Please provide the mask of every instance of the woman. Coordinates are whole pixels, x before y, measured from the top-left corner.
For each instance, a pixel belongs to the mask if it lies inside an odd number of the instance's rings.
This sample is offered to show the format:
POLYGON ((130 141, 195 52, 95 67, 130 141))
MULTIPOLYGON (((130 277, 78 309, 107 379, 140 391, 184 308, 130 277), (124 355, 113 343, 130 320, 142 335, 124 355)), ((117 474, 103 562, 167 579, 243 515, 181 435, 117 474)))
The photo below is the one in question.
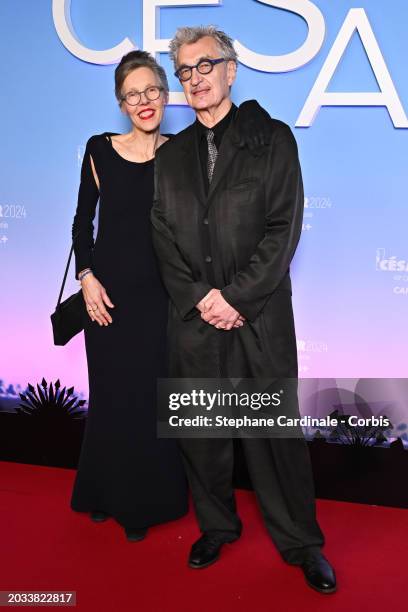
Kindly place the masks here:
POLYGON ((153 196, 154 153, 167 139, 159 130, 168 93, 166 73, 146 52, 134 51, 123 58, 115 72, 115 91, 121 108, 131 121, 131 132, 121 135, 103 134, 89 138, 83 160, 77 210, 73 224, 74 247, 76 263, 76 278, 80 280, 89 314, 89 324, 84 328, 90 392, 87 423, 71 503, 73 510, 90 512, 96 522, 112 516, 122 525, 129 540, 137 541, 145 537, 148 526, 181 517, 187 512, 187 492, 185 476, 174 440, 156 438, 156 377, 165 376, 165 341, 167 314, 167 298, 159 276, 152 247, 149 215, 153 196), (97 238, 93 249, 93 221, 99 197, 100 202, 97 238))
MULTIPOLYGON (((165 344, 168 302, 159 274, 151 241, 150 213, 153 197, 155 151, 169 139, 158 131, 168 97, 168 84, 164 69, 145 51, 132 51, 123 57, 115 72, 115 93, 121 109, 130 118, 131 130, 126 134, 103 133, 88 139, 83 161, 77 208, 72 228, 76 266, 76 278, 80 280, 90 319, 84 329, 89 381, 89 404, 87 421, 71 503, 72 509, 91 513, 91 519, 100 522, 112 516, 122 525, 129 541, 144 539, 149 526, 179 518, 188 511, 186 480, 175 440, 156 438, 156 378, 166 376, 165 344), (99 199, 98 239, 93 240, 93 221, 99 199)), ((251 127, 246 139, 254 145, 254 136, 265 136, 255 129, 252 107, 240 116, 251 127)), ((255 116, 255 122, 262 131, 262 117, 255 116)))

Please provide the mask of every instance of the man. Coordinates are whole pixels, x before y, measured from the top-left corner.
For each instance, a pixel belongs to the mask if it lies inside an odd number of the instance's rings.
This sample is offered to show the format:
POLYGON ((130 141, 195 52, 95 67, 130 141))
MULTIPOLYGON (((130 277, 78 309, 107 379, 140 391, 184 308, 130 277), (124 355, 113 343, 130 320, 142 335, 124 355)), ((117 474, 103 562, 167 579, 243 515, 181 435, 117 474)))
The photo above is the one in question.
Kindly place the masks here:
MULTIPOLYGON (((231 87, 236 77, 237 57, 230 37, 211 26, 179 29, 170 44, 170 52, 188 103, 196 111, 196 121, 159 149, 156 158, 155 200, 152 211, 153 239, 164 281, 171 299, 169 322, 170 376, 198 378, 234 377, 243 378, 297 377, 297 354, 292 310, 289 265, 300 237, 304 196, 296 143, 288 125, 271 119, 272 141, 255 153, 238 147, 234 116, 237 110, 230 97, 231 87)), ((316 520, 312 472, 306 442, 303 438, 279 438, 241 439, 249 472, 269 534, 286 562, 301 566, 309 585, 325 594, 337 590, 334 572, 320 550, 324 537, 316 520)), ((239 538, 242 526, 236 510, 232 485, 233 439, 195 439, 179 440, 202 536, 192 547, 189 559, 190 568, 204 568, 217 560, 223 544, 239 538)))

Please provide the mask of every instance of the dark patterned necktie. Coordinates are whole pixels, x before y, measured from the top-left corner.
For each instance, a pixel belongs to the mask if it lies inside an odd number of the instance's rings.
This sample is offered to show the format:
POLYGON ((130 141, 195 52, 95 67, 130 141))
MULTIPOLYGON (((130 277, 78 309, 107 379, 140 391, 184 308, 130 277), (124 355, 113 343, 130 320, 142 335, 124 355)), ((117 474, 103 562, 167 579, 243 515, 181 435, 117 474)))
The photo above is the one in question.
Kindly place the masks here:
POLYGON ((208 177, 210 184, 212 179, 215 163, 217 158, 218 153, 217 148, 214 142, 214 132, 209 129, 206 134, 207 139, 208 151, 207 171, 208 177))

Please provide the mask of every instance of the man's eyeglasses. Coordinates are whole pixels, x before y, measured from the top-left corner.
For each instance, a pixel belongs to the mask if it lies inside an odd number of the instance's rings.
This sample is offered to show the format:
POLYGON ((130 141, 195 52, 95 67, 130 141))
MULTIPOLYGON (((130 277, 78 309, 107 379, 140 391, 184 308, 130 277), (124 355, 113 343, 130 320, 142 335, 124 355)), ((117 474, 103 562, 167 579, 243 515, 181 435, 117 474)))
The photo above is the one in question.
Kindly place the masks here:
POLYGON ((140 92, 136 91, 131 91, 125 94, 121 99, 121 101, 126 101, 126 103, 132 106, 136 106, 140 103, 142 94, 145 94, 146 99, 150 101, 157 100, 160 96, 161 92, 165 89, 163 87, 155 86, 151 86, 140 92))
POLYGON ((180 81, 184 82, 189 80, 192 76, 192 71, 195 67, 200 74, 209 74, 213 69, 215 65, 225 61, 230 61, 226 58, 222 58, 214 59, 207 58, 199 61, 196 65, 190 66, 184 65, 179 68, 174 74, 180 81))

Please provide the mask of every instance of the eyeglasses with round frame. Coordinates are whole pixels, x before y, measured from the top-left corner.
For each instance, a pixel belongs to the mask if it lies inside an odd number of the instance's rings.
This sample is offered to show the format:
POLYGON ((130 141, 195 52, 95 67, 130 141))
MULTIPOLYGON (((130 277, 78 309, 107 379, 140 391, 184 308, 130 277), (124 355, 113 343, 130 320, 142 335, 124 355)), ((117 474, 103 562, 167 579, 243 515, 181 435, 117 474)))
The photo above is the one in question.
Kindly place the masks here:
POLYGON ((165 88, 161 86, 149 86, 144 90, 140 92, 136 91, 130 91, 120 98, 121 102, 125 101, 131 106, 136 106, 140 103, 142 94, 145 94, 146 99, 150 101, 155 101, 160 97, 161 93, 165 88))
POLYGON ((213 71, 214 66, 220 63, 226 61, 230 60, 227 58, 220 58, 214 59, 210 58, 206 58, 200 60, 197 64, 192 66, 184 65, 179 68, 174 74, 181 82, 185 82, 191 79, 192 75, 192 71, 195 67, 200 74, 208 74, 213 71))

